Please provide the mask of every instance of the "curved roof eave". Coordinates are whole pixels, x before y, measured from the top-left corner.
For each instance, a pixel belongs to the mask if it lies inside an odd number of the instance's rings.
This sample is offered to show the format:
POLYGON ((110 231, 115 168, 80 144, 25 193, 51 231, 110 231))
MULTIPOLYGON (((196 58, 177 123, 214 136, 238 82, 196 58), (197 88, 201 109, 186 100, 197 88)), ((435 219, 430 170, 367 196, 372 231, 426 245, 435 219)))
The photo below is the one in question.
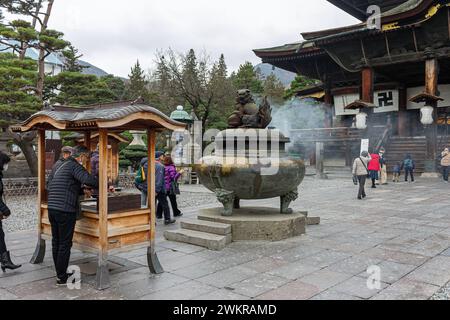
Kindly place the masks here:
POLYGON ((142 121, 155 122, 159 125, 148 126, 157 129, 168 129, 173 130, 186 128, 186 124, 171 119, 160 111, 147 105, 139 104, 132 105, 128 104, 120 106, 118 102, 115 107, 114 104, 104 106, 100 105, 87 108, 78 107, 56 106, 48 110, 43 110, 34 114, 22 123, 11 127, 13 131, 21 132, 33 130, 36 125, 41 124, 48 124, 54 128, 60 130, 67 130, 76 131, 75 129, 82 130, 83 127, 94 127, 112 129, 117 128, 117 129, 134 121, 142 121))

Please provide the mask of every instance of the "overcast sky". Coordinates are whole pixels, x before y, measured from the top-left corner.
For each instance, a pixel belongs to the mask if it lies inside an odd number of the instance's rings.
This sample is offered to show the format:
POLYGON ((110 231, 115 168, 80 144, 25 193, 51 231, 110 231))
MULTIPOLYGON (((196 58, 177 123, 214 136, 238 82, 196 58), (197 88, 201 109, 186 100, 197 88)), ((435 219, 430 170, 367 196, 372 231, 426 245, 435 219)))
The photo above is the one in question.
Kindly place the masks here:
POLYGON ((325 0, 159 0, 128 0, 124 1, 110 0, 55 0, 54 8, 49 27, 64 32, 67 39, 84 54, 83 59, 113 74, 126 77, 132 65, 139 59, 144 68, 152 68, 155 51, 171 47, 176 51, 184 52, 193 47, 197 51, 206 51, 215 59, 223 52, 230 70, 235 70, 242 62, 249 61, 256 64, 260 62, 251 49, 275 46, 301 40, 300 32, 317 30, 342 26, 358 22, 357 20, 332 5, 325 0))

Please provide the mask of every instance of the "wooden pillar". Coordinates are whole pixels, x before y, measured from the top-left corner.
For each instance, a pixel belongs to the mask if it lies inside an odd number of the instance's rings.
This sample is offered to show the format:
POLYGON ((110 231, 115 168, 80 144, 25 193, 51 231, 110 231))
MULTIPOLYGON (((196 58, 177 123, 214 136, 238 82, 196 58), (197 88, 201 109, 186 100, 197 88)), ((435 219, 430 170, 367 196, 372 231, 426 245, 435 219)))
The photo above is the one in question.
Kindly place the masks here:
POLYGON ((351 147, 348 141, 346 141, 345 144, 345 165, 346 167, 350 167, 352 164, 352 160, 351 147))
POLYGON ((332 128, 333 126, 333 108, 332 110, 333 102, 333 96, 332 96, 330 88, 326 88, 325 91, 324 104, 325 102, 326 107, 325 124, 325 128, 332 128))
POLYGON ((147 196, 148 207, 150 210, 150 226, 151 228, 150 233, 150 237, 151 243, 154 243, 155 236, 156 220, 156 207, 155 176, 155 167, 156 163, 155 159, 156 137, 156 133, 152 130, 147 131, 148 139, 148 175, 147 179, 148 187, 148 198, 147 196))
POLYGON ((425 65, 425 92, 431 95, 437 95, 438 91, 438 84, 439 68, 439 64, 437 59, 433 58, 434 59, 430 59, 426 60, 425 65))
MULTIPOLYGON (((427 160, 425 163, 425 171, 433 173, 437 172, 436 162, 436 158, 438 150, 437 141, 438 137, 437 132, 437 101, 431 103, 431 105, 434 109, 433 117, 435 120, 432 125, 428 126, 425 131, 426 131, 427 143, 427 160)), ((438 95, 439 61, 435 58, 431 56, 425 62, 425 91, 426 93, 434 96, 438 95)))
POLYGON ((399 88, 399 102, 398 123, 398 135, 402 137, 406 137, 410 135, 410 129, 408 123, 407 102, 407 89, 405 88, 399 88))
POLYGON ((156 161, 155 157, 156 141, 156 132, 153 130, 147 130, 148 144, 148 159, 147 188, 148 192, 147 197, 147 202, 149 210, 150 220, 149 218, 150 228, 150 238, 149 245, 147 253, 147 257, 148 265, 150 272, 154 274, 160 274, 164 272, 156 253, 155 245, 156 223, 156 211, 155 172, 156 161))
MULTIPOLYGON (((91 149, 91 132, 87 131, 89 132, 85 132, 84 135, 85 146, 89 151, 90 153, 91 149)), ((90 173, 91 171, 91 165, 90 161, 86 161, 88 162, 85 164, 86 171, 87 169, 90 173)))
POLYGON ((30 261, 31 264, 39 264, 43 262, 45 255, 46 248, 46 244, 44 239, 42 239, 42 206, 45 201, 46 203, 46 193, 45 186, 46 182, 45 167, 45 130, 38 130, 37 138, 38 140, 38 193, 37 202, 38 224, 38 240, 36 248, 34 253, 30 261))
POLYGON ((108 135, 106 129, 100 129, 99 132, 99 195, 98 199, 99 205, 99 251, 97 272, 96 276, 97 284, 97 289, 102 290, 108 288, 110 284, 109 279, 108 260, 108 179, 107 172, 108 168, 107 163, 107 157, 108 135))
POLYGON ((368 103, 373 103, 374 87, 374 76, 373 69, 372 69, 368 67, 364 67, 362 71, 362 89, 361 100, 368 103))

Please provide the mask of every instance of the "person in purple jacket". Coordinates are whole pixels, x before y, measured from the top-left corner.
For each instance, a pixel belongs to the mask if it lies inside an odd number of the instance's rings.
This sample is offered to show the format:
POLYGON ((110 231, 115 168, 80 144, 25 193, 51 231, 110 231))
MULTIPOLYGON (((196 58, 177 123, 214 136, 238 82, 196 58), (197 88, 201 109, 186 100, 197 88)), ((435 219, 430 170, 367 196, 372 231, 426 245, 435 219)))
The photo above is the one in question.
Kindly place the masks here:
POLYGON ((165 186, 171 205, 173 212, 173 217, 180 217, 183 215, 178 208, 176 196, 171 187, 172 181, 176 181, 180 178, 183 173, 183 169, 178 173, 170 154, 166 154, 164 157, 164 161, 163 163, 165 167, 165 186))

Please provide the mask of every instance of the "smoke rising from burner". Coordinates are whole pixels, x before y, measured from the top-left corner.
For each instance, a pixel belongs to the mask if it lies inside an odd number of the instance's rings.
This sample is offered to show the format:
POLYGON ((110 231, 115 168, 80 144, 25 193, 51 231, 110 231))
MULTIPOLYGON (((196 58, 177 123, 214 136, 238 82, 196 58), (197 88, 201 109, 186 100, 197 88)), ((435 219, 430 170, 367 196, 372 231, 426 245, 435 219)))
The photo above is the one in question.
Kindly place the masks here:
POLYGON ((301 135, 294 134, 290 131, 297 129, 304 129, 323 128, 325 124, 325 106, 323 103, 319 103, 313 99, 301 99, 296 97, 282 104, 272 103, 272 115, 273 119, 270 126, 278 129, 286 136, 291 138, 292 143, 295 143, 297 139, 301 139, 301 135))

